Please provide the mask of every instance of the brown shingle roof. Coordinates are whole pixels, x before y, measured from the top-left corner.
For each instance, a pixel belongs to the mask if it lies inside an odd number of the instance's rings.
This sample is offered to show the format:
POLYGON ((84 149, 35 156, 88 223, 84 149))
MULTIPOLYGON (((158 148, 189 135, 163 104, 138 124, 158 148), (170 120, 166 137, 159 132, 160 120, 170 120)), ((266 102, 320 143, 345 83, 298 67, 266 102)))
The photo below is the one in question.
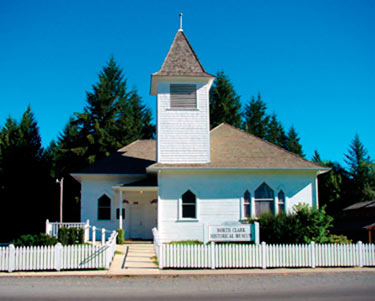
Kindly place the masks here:
POLYGON ((147 168, 153 169, 166 168, 223 168, 264 169, 306 169, 326 171, 329 169, 304 159, 303 158, 250 134, 244 132, 224 123, 211 130, 210 134, 211 162, 206 164, 166 164, 156 163, 156 144, 155 140, 138 140, 122 148, 107 158, 97 162, 84 169, 79 173, 102 174, 138 174, 145 173, 147 168))
POLYGON ((301 169, 324 170, 328 170, 328 168, 319 165, 307 160, 273 144, 267 142, 253 135, 246 133, 227 124, 222 123, 211 131, 210 136, 210 150, 211 162, 204 164, 166 164, 156 163, 149 167, 150 169, 167 168, 233 168, 256 169, 301 169))
POLYGON ((83 169, 78 173, 89 174, 141 174, 145 173, 147 167, 155 162, 156 155, 155 142, 154 140, 137 140, 132 143, 120 149, 103 160, 98 161, 83 169))
POLYGON ((182 30, 179 30, 175 36, 174 40, 165 59, 161 68, 158 72, 154 73, 153 76, 190 76, 209 77, 213 77, 205 71, 198 58, 182 30))

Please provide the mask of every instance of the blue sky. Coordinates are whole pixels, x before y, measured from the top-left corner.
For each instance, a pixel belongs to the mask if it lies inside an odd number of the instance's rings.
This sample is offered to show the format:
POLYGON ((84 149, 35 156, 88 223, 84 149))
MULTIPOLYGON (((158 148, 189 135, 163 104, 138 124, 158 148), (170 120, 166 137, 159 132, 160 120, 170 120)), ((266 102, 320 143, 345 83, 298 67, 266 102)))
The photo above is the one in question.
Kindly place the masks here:
POLYGON ((112 54, 125 72, 130 88, 135 87, 155 116, 155 97, 149 95, 150 74, 159 70, 179 25, 178 12, 184 12, 183 28, 205 69, 212 74, 222 69, 230 78, 243 103, 247 102, 260 92, 269 109, 269 113, 275 112, 286 129, 293 124, 300 136, 304 151, 309 159, 317 148, 323 159, 342 161, 355 134, 358 133, 371 157, 375 160, 375 1, 369 0, 259 1, 255 0, 218 1, 38 1, 0 1, 0 126, 9 115, 18 119, 30 104, 38 122, 43 143, 46 147, 60 133, 74 112, 81 112, 85 104, 85 94, 97 80, 98 73, 112 54))

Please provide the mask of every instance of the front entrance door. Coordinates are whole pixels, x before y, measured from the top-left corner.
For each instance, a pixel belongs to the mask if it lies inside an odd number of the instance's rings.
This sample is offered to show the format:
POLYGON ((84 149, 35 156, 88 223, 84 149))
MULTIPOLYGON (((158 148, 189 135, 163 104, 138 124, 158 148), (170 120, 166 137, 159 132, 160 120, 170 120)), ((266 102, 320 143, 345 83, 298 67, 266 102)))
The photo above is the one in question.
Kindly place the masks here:
POLYGON ((137 202, 133 202, 135 203, 131 206, 130 215, 130 238, 139 239, 144 238, 144 233, 143 214, 142 205, 137 202))

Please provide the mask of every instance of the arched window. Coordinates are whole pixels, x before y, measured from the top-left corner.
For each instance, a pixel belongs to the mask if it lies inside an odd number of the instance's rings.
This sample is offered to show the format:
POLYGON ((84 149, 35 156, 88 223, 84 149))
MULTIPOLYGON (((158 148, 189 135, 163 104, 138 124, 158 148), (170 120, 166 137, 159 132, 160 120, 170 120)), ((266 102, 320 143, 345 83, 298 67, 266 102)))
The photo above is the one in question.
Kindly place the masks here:
POLYGON ((265 183, 262 183, 255 191, 255 207, 256 215, 258 218, 261 214, 269 212, 273 213, 274 211, 274 193, 272 189, 265 183))
POLYGON ((98 220, 110 220, 111 218, 111 199, 106 195, 102 195, 98 200, 98 220))
POLYGON ((251 195, 249 191, 247 189, 245 193, 244 192, 243 211, 243 218, 250 218, 251 216, 251 195))
POLYGON ((182 197, 182 218, 196 218, 196 195, 189 190, 183 194, 182 197))
POLYGON ((281 189, 280 192, 278 194, 278 211, 281 212, 285 212, 285 194, 281 189))

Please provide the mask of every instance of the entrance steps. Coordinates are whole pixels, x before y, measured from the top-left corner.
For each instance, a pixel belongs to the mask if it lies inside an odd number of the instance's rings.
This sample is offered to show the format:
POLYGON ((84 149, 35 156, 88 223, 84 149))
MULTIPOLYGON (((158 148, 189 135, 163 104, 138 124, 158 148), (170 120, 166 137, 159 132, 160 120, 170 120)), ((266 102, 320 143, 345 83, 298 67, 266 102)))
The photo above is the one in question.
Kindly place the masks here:
POLYGON ((138 271, 147 272, 158 274, 159 272, 158 268, 154 262, 156 254, 152 242, 138 241, 126 241, 125 245, 117 245, 116 248, 117 253, 114 258, 109 271, 112 274, 132 274, 138 271))

